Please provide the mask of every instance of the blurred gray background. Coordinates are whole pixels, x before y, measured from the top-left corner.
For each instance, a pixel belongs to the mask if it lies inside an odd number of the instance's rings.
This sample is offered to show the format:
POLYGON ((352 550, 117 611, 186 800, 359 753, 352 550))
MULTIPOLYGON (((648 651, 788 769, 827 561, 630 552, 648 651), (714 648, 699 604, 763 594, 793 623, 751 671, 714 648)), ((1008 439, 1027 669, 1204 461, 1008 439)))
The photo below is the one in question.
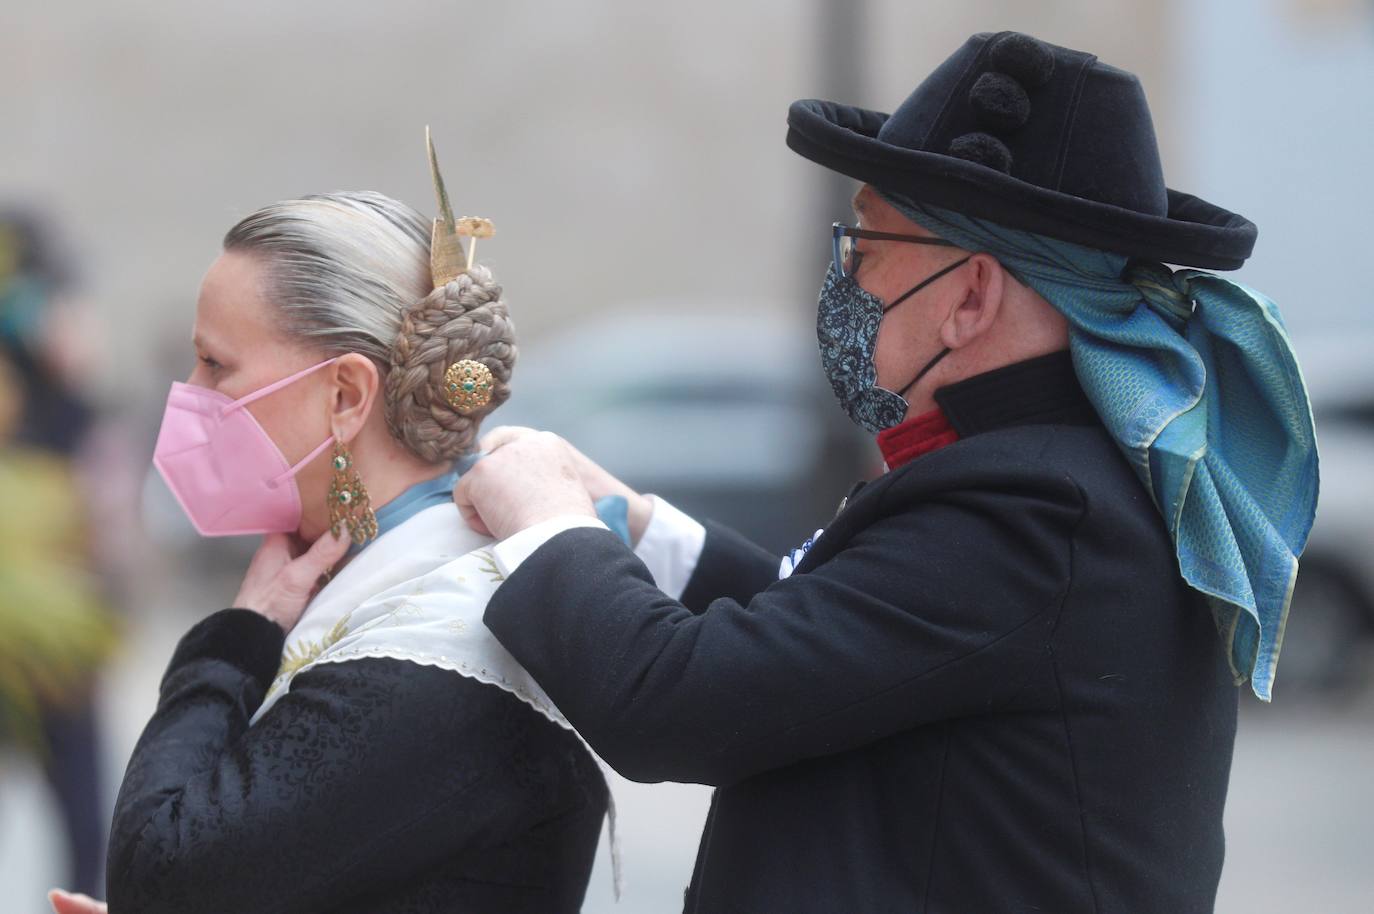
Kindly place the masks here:
MULTIPOLYGON (((971 32, 1012 28, 1083 50, 1140 75, 1151 101, 1169 183, 1249 216, 1262 230, 1253 261, 1237 275, 1280 303, 1317 401, 1324 470, 1321 512, 1293 614, 1272 707, 1245 695, 1227 816, 1229 852, 1218 903, 1220 912, 1374 911, 1374 873, 1364 858, 1374 816, 1374 711, 1369 660, 1374 601, 1368 558, 1374 546, 1374 363, 1366 266, 1374 191, 1374 3, 1369 0, 977 0, 959 4, 907 0, 498 3, 245 0, 221 6, 142 0, 110 4, 2 0, 0 18, 0 203, 29 205, 49 219, 75 277, 65 318, 74 380, 106 413, 106 559, 126 624, 121 650, 100 676, 101 761, 107 808, 174 642, 191 623, 231 599, 252 542, 199 541, 146 469, 168 384, 191 370, 190 329, 199 280, 231 223, 271 200, 334 189, 375 189, 432 212, 423 127, 431 124, 456 210, 493 219, 498 233, 479 253, 504 283, 522 342, 512 401, 495 419, 552 426, 632 481, 731 520, 778 548, 821 525, 854 478, 876 468, 876 457, 845 422, 824 388, 811 336, 816 291, 829 257, 829 222, 845 218, 851 187, 784 148, 787 103, 816 95, 889 111, 971 32)), ((615 783, 629 891, 614 905, 603 847, 586 911, 679 911, 708 797, 703 787, 615 783)), ((0 909, 19 914, 44 910, 42 891, 65 880, 65 853, 48 788, 31 757, 9 749, 0 754, 0 909)))

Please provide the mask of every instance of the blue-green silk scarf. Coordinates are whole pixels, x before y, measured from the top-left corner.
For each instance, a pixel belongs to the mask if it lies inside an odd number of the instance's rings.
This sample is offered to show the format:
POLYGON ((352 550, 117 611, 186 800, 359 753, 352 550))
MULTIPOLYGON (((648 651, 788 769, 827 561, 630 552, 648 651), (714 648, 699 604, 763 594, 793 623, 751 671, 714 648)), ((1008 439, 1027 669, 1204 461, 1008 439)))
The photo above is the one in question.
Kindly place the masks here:
POLYGON ((1318 461, 1313 420, 1305 385, 1277 306, 1257 291, 1200 270, 1177 270, 1017 230, 884 194, 898 210, 926 229, 971 251, 988 253, 1064 315, 1070 323, 1070 349, 1078 379, 1103 422, 1151 494, 1168 525, 1184 581, 1207 596, 1238 684, 1249 678, 1256 696, 1269 701, 1300 555, 1312 526, 1318 491, 1318 461))

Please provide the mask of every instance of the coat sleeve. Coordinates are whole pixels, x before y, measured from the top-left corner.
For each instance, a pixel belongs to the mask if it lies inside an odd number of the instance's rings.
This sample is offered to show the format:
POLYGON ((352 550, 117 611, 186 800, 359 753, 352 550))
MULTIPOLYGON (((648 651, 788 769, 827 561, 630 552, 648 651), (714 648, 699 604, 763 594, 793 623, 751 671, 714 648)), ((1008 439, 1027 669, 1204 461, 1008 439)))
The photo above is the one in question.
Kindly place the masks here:
POLYGON ((698 613, 658 592, 640 563, 608 533, 579 529, 556 536, 522 564, 488 603, 486 623, 602 757, 625 776, 640 781, 675 780, 721 785, 804 759, 845 751, 922 724, 994 710, 1008 702, 1035 662, 1044 662, 1050 633, 1070 581, 1072 532, 1084 508, 1076 486, 1067 480, 1044 491, 1017 489, 951 492, 885 516, 859 531, 829 558, 744 598, 721 596, 698 613))
POLYGON ((753 597, 778 579, 780 559, 728 527, 708 521, 705 525, 706 535, 700 558, 681 597, 683 605, 695 614, 703 611, 713 600, 725 598, 747 604, 753 597))
POLYGON ((158 706, 136 746, 117 799, 110 843, 107 890, 112 914, 158 914, 162 912, 293 912, 331 908, 342 900, 376 890, 474 846, 496 845, 566 811, 549 807, 549 796, 560 796, 558 758, 581 749, 575 738, 505 692, 451 672, 398 660, 374 659, 322 664, 295 677, 290 691, 254 727, 247 726, 276 669, 283 637, 277 625, 248 610, 227 610, 205 619, 183 638, 163 679, 158 706))

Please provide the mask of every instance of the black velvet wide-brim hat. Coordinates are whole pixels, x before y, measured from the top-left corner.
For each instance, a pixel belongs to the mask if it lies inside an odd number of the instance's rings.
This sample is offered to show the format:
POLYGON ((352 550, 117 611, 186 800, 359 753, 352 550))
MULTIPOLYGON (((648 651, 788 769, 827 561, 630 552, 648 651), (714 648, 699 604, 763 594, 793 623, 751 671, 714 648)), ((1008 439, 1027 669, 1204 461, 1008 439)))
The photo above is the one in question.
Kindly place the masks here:
POLYGON ((1099 62, 1094 55, 1053 45, 1020 33, 976 34, 923 81, 894 113, 888 114, 821 100, 795 101, 789 110, 787 145, 821 165, 901 197, 1046 236, 1130 256, 1207 269, 1236 269, 1250 256, 1258 232, 1253 222, 1199 198, 1166 187, 1149 109, 1139 80, 1132 74, 1099 62))

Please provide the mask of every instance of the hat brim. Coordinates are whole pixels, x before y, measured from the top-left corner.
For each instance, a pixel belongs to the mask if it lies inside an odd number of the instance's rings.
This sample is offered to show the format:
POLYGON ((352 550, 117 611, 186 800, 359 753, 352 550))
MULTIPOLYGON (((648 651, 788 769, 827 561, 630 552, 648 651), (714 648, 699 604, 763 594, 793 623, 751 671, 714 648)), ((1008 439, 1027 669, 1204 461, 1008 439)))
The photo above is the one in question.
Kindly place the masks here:
POLYGON ((1015 228, 1119 254, 1208 269, 1231 270, 1241 266, 1253 249, 1258 230, 1251 221, 1194 196, 1168 189, 1168 216, 1147 214, 1043 188, 989 167, 953 156, 890 145, 876 138, 889 114, 810 98, 795 102, 789 108, 787 145, 799 154, 831 170, 918 201, 1015 228))

